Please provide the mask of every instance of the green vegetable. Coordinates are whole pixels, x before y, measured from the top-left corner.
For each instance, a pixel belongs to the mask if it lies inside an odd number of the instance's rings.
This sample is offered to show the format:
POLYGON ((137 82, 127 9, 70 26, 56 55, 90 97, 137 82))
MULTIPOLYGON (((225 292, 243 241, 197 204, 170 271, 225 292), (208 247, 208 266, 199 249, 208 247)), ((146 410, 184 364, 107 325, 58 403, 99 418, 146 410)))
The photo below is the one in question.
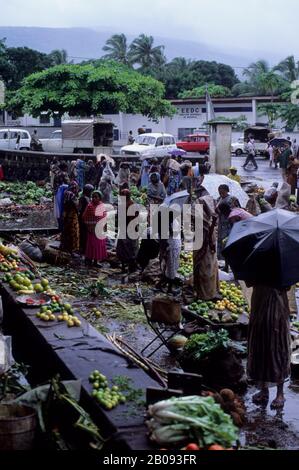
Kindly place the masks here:
POLYGON ((216 350, 219 349, 228 347, 229 341, 228 332, 222 329, 217 332, 210 332, 198 334, 194 334, 190 337, 185 345, 180 357, 183 360, 200 361, 216 350))
POLYGON ((212 397, 187 396, 187 397, 172 398, 168 400, 162 401, 150 406, 148 411, 151 419, 147 421, 147 425, 150 431, 150 438, 160 445, 171 445, 185 442, 197 442, 199 446, 208 446, 212 444, 219 444, 226 448, 231 446, 237 439, 237 429, 234 425, 230 416, 225 413, 212 397))

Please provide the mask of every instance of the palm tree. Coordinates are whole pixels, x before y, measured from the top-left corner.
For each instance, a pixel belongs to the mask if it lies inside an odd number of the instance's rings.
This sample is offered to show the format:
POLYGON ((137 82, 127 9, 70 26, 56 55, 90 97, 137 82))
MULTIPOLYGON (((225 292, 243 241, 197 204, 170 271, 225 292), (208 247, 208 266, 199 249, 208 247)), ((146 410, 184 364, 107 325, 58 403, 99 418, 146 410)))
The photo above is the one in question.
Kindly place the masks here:
POLYGON ((162 62, 164 65, 166 60, 164 54, 164 46, 154 46, 154 39, 152 36, 148 36, 141 34, 131 43, 130 48, 130 56, 133 63, 140 64, 141 68, 149 68, 158 63, 161 67, 162 62))
POLYGON ((260 74, 270 72, 270 68, 268 64, 265 60, 259 60, 258 62, 252 63, 244 70, 243 75, 247 78, 249 82, 253 84, 256 81, 260 74))
POLYGON ((116 34, 112 36, 107 40, 105 46, 104 44, 103 50, 108 53, 104 55, 105 58, 115 60, 124 64, 129 65, 130 61, 128 50, 127 39, 124 33, 120 34, 116 34))
POLYGON ((60 49, 54 49, 56 50, 52 50, 49 54, 50 57, 53 65, 57 65, 66 64, 68 63, 68 55, 66 50, 64 49, 58 50, 60 49))
POLYGON ((295 60, 294 56, 289 56, 286 58, 277 65, 273 70, 279 71, 284 79, 288 81, 288 82, 292 82, 299 79, 299 61, 295 62, 295 60))

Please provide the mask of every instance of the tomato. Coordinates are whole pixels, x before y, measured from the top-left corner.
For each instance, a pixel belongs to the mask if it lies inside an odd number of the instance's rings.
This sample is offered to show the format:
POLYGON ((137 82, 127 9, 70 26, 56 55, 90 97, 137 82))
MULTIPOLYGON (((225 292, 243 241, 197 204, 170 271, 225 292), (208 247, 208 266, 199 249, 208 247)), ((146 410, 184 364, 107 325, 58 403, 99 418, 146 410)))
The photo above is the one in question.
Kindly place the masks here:
POLYGON ((185 448, 185 450, 190 450, 194 451, 196 450, 200 450, 199 446, 195 443, 192 443, 188 444, 185 448))
POLYGON ((221 451, 225 450, 222 446, 215 444, 213 445, 211 445, 208 450, 214 450, 212 451, 217 450, 215 451, 223 450, 221 451))

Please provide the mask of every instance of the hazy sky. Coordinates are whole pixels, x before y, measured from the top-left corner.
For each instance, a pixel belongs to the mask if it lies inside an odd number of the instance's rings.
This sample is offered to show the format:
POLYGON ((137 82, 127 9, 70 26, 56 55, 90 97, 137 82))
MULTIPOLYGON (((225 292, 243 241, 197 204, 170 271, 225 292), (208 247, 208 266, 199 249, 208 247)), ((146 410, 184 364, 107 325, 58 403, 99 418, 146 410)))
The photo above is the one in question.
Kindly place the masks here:
POLYGON ((160 36, 180 38, 202 42, 223 48, 232 53, 237 49, 256 51, 274 52, 283 56, 291 53, 297 56, 298 42, 299 0, 155 0, 25 0, 1 0, 0 26, 11 26, 70 27, 76 26, 136 34, 142 32, 156 36, 160 36))

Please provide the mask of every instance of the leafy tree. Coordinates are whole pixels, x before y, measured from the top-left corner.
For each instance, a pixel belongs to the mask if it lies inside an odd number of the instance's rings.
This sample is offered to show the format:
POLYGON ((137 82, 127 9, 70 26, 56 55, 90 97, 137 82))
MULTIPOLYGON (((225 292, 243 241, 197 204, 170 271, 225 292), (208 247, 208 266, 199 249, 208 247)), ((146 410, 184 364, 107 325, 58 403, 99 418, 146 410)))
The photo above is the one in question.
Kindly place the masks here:
POLYGON ((256 62, 251 64, 250 64, 248 68, 244 70, 243 74, 246 76, 249 90, 251 90, 252 94, 259 95, 268 95, 272 96, 280 94, 288 88, 288 84, 286 80, 282 77, 275 73, 275 69, 271 69, 268 63, 264 60, 260 60, 256 62))
POLYGON ((281 111, 281 105, 278 103, 266 103, 258 105, 258 114, 261 116, 267 115, 269 125, 272 126, 276 120, 280 117, 281 111))
POLYGON ((13 76, 15 72, 15 68, 13 66, 9 61, 7 54, 7 48, 5 43, 6 39, 7 38, 4 38, 0 40, 0 79, 4 81, 5 85, 7 86, 7 85, 13 76))
POLYGON ((51 60, 48 55, 34 50, 26 47, 15 47, 10 48, 6 48, 6 59, 8 63, 9 71, 4 78, 9 89, 14 89, 18 88, 21 84, 22 80, 27 76, 35 72, 41 71, 46 68, 51 66, 51 60))
POLYGON ((172 116, 176 110, 163 98, 165 90, 163 84, 150 77, 146 77, 123 65, 112 61, 99 61, 98 66, 90 65, 59 65, 31 75, 24 80, 22 87, 10 96, 7 103, 7 108, 16 112, 26 112, 33 116, 39 116, 41 112, 46 112, 51 115, 56 112, 60 115, 67 113, 71 115, 85 116, 115 113, 120 111, 135 114, 140 113, 153 119, 157 119, 162 116, 172 116))
POLYGON ((284 103, 286 104, 281 104, 278 109, 278 114, 281 119, 285 122, 287 127, 291 129, 293 129, 297 126, 299 125, 299 106, 295 104, 289 103, 284 103))
POLYGON ((201 61, 196 61, 188 60, 183 57, 177 57, 160 69, 155 68, 145 72, 147 73, 163 82, 165 86, 167 98, 176 98, 185 90, 190 90, 199 87, 208 83, 213 83, 217 85, 221 85, 229 88, 238 81, 233 69, 229 66, 215 62, 201 61))
POLYGON ((211 97, 228 97, 232 95, 232 94, 229 88, 219 85, 212 84, 208 84, 208 86, 203 86, 195 88, 191 90, 186 90, 179 94, 179 98, 183 99, 188 98, 200 98, 205 97, 206 93, 206 88, 207 88, 209 93, 211 97))
POLYGON ((166 59, 164 55, 164 46, 154 46, 154 40, 153 36, 146 36, 145 34, 141 34, 135 39, 134 39, 130 46, 129 53, 131 62, 135 63, 140 65, 142 69, 146 70, 150 68, 150 67, 154 67, 158 64, 165 63, 166 59))
POLYGON ((201 80, 201 84, 208 83, 213 83, 217 85, 221 85, 230 88, 235 84, 238 83, 238 79, 235 74, 234 70, 230 66, 212 61, 206 61, 200 60, 198 61, 191 61, 189 68, 190 72, 194 77, 198 76, 201 80))
POLYGON ((126 65, 130 65, 129 50, 125 34, 115 34, 108 39, 103 49, 107 53, 104 58, 113 60, 117 61, 126 65))
POLYGON ((298 60, 296 63, 294 56, 288 56, 276 66, 275 66, 273 70, 276 71, 280 72, 282 76, 286 81, 291 82, 292 82, 299 79, 299 64, 298 60))
POLYGON ((54 49, 56 50, 52 50, 48 55, 51 61, 51 65, 53 66, 57 65, 66 64, 68 63, 68 55, 66 50, 64 49, 58 50, 60 49, 54 49))

